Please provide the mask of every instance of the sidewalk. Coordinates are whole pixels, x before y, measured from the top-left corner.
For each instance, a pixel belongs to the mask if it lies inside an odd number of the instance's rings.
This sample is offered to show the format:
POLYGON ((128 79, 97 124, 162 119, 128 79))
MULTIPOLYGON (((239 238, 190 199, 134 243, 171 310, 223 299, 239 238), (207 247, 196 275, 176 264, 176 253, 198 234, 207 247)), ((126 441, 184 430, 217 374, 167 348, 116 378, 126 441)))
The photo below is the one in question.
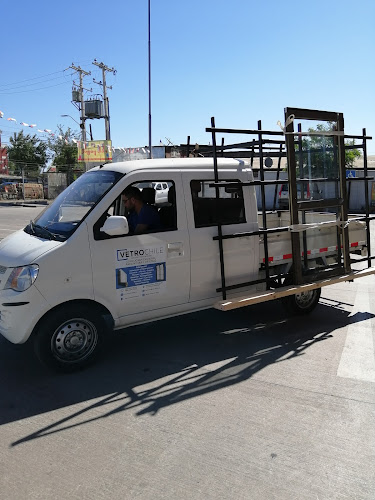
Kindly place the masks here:
POLYGON ((39 199, 25 199, 17 200, 7 199, 9 200, 0 199, 0 206, 25 206, 46 205, 50 204, 53 200, 39 199))

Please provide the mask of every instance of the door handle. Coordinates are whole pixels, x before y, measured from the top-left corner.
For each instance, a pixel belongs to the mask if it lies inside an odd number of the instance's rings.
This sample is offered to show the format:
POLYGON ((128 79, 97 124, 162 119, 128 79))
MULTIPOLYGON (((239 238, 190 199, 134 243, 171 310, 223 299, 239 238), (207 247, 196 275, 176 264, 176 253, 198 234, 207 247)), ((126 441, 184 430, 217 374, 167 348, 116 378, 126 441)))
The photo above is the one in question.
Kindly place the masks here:
POLYGON ((183 243, 181 242, 174 242, 172 243, 168 243, 167 249, 168 253, 168 256, 173 257, 182 256, 184 252, 183 251, 183 243))

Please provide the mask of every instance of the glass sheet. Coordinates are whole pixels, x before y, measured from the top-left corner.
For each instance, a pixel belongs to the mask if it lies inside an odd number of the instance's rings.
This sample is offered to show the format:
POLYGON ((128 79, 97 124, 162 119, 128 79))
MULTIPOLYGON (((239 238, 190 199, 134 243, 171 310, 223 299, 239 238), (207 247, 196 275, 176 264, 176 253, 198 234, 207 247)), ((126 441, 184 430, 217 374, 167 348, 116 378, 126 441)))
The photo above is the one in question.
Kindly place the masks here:
POLYGON ((300 124, 301 135, 296 135, 294 139, 295 147, 297 186, 300 192, 298 198, 309 200, 325 200, 334 199, 339 197, 339 170, 338 145, 337 136, 328 135, 335 130, 335 124, 330 122, 320 122, 308 120, 299 120, 295 125, 295 131, 298 131, 298 124, 300 124))
POLYGON ((300 238, 301 258, 302 267, 305 271, 320 267, 324 269, 341 264, 341 250, 342 240, 337 227, 335 223, 338 217, 338 207, 328 212, 299 212, 299 219, 300 223, 308 224, 310 228, 299 233, 300 238))

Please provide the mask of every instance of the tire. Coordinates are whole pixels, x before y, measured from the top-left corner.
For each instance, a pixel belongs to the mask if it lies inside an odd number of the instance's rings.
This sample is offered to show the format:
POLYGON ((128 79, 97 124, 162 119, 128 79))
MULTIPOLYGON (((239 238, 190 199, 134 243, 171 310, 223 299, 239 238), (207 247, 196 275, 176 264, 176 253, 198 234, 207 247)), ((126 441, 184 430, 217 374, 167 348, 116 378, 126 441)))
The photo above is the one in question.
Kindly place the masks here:
POLYGON ((285 297, 282 299, 284 307, 286 308, 289 313, 296 315, 302 315, 307 314, 313 311, 318 304, 320 298, 321 292, 321 287, 307 292, 303 292, 285 297))
POLYGON ((47 367, 57 371, 70 372, 78 370, 90 364, 97 358, 106 328, 105 320, 90 306, 78 305, 63 306, 47 315, 40 323, 34 336, 34 350, 39 360, 47 367))

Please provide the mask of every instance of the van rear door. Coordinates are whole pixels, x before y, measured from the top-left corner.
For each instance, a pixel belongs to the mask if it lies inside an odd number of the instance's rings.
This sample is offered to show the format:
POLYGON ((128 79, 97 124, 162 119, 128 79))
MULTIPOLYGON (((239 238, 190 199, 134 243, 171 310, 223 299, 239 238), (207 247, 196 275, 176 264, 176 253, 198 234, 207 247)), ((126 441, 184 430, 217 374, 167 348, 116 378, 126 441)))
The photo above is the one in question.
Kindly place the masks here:
MULTIPOLYGON (((204 171, 200 170, 195 172, 184 172, 183 179, 189 227, 191 251, 191 283, 190 302, 221 297, 221 292, 216 291, 221 285, 221 279, 219 249, 219 242, 213 239, 218 234, 217 222, 221 220, 223 234, 229 234, 258 230, 255 190, 251 189, 219 187, 220 199, 216 201, 215 189, 209 186, 214 180, 212 170, 204 171)), ((223 245, 226 285, 232 285, 256 279, 258 275, 259 257, 259 235, 224 240, 223 245)), ((249 176, 236 170, 220 171, 220 180, 237 181, 250 180, 249 176)), ((242 288, 236 292, 243 293, 244 289, 242 288)))

